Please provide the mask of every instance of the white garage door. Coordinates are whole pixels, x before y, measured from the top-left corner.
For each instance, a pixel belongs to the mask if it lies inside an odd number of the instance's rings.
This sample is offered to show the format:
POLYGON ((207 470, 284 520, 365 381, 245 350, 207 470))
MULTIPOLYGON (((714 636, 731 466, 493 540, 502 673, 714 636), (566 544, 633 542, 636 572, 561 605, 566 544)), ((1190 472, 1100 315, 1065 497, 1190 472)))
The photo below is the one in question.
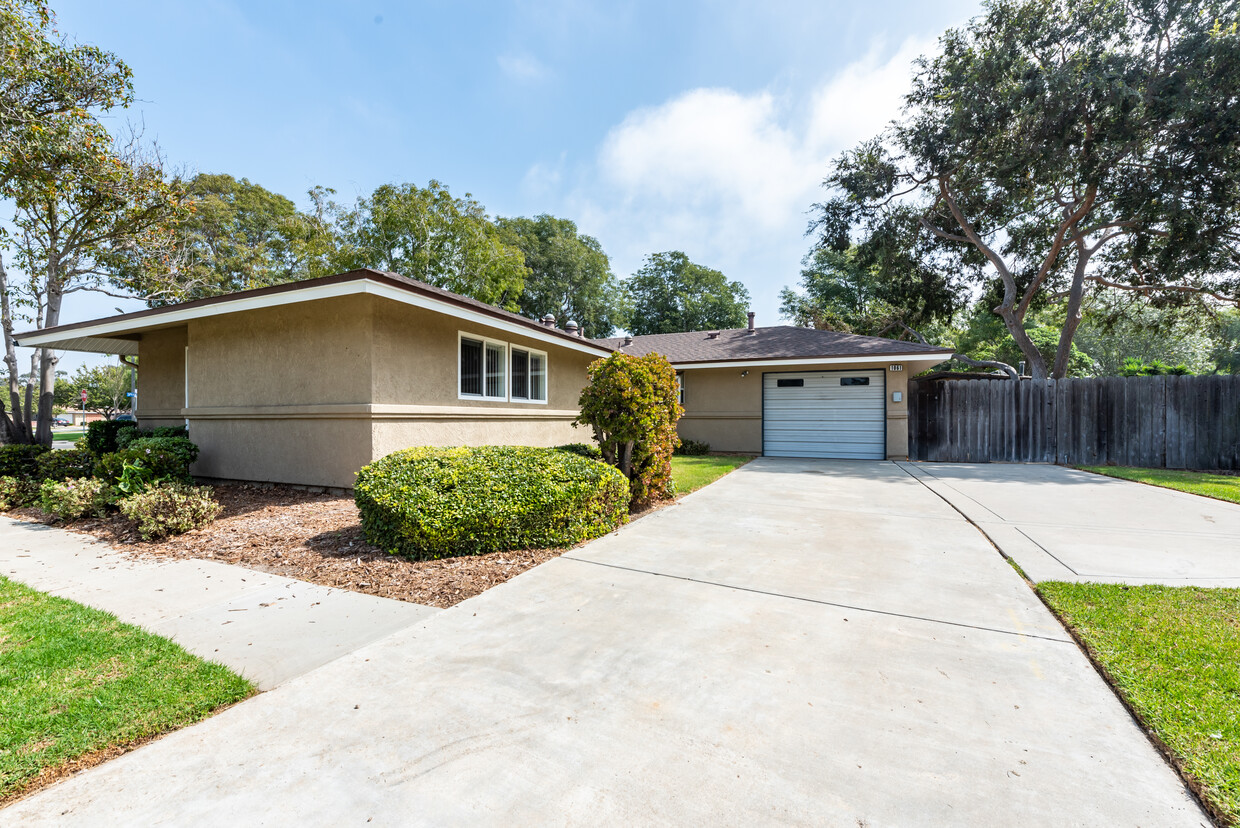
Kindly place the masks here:
POLYGON ((768 373, 764 375, 763 416, 763 452, 768 456, 831 458, 886 459, 885 408, 885 372, 881 370, 857 370, 790 373, 768 373))

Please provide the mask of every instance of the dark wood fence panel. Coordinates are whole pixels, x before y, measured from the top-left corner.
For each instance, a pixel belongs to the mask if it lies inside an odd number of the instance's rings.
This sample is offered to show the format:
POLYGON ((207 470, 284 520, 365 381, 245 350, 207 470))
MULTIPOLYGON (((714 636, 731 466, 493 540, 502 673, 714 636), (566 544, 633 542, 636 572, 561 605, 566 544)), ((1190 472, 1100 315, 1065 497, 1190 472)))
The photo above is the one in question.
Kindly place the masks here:
POLYGON ((1079 465, 1110 464, 1151 467, 1240 470, 1240 376, 1160 377, 1118 377, 1054 380, 912 380, 909 384, 910 457, 917 460, 955 462, 1054 462, 1079 465))

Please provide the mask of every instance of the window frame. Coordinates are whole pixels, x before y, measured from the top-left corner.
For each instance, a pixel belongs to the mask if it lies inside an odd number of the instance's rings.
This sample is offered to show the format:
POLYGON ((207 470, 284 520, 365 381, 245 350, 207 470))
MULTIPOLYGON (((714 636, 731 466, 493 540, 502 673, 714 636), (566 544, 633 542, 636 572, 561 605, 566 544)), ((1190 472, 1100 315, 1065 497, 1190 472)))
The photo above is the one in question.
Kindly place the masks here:
POLYGON ((546 351, 484 335, 458 330, 458 339, 456 352, 457 394, 459 401, 503 402, 525 404, 548 405, 550 379, 549 356, 546 351), (542 375, 544 399, 536 399, 515 397, 512 392, 512 361, 514 349, 526 352, 527 368, 526 373, 528 394, 530 374, 528 366, 530 356, 535 355, 543 359, 543 371, 542 375), (482 343, 482 357, 480 365, 482 394, 467 394, 462 391, 463 379, 461 368, 461 352, 462 344, 465 339, 482 343), (489 396, 485 394, 487 381, 486 364, 487 346, 497 346, 503 349, 504 353, 502 360, 504 394, 499 396, 489 396))
POLYGON ((517 397, 512 394, 511 376, 510 374, 507 388, 510 402, 522 404, 536 404, 547 405, 549 393, 549 355, 544 351, 517 344, 509 343, 509 350, 508 367, 511 374, 512 352, 517 349, 526 353, 526 377, 527 397, 517 397), (544 394, 543 399, 536 399, 528 396, 528 392, 533 374, 529 366, 530 358, 537 355, 543 359, 542 383, 544 394))

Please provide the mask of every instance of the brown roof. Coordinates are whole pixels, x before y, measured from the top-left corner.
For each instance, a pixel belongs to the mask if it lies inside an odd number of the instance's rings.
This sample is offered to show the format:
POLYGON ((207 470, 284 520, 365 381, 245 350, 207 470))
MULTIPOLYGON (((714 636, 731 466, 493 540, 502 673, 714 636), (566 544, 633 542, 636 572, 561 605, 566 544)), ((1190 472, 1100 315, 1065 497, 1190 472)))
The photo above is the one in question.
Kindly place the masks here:
POLYGON ((714 332, 695 332, 648 335, 633 337, 632 344, 625 346, 623 338, 613 338, 593 341, 628 354, 641 356, 650 353, 659 353, 675 364, 684 364, 726 361, 832 358, 859 356, 941 356, 945 359, 952 353, 952 349, 875 337, 790 326, 758 327, 751 335, 747 329, 731 329, 714 332))
POLYGON ((512 312, 506 311, 478 300, 393 273, 369 269, 359 269, 339 274, 216 296, 97 319, 26 332, 15 337, 19 341, 36 333, 40 335, 66 333, 104 323, 111 324, 133 320, 138 326, 147 324, 158 325, 160 315, 175 311, 187 310, 261 296, 291 292, 319 286, 365 280, 388 284, 397 288, 424 295, 500 319, 522 325, 540 332, 603 350, 605 346, 596 341, 582 338, 512 312))

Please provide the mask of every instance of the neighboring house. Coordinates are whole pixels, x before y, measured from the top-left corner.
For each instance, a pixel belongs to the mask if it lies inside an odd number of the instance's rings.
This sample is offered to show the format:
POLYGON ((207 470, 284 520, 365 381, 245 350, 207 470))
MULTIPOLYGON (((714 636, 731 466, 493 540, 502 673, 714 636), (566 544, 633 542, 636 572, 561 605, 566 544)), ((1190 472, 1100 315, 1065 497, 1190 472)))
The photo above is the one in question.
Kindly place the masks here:
POLYGON ((20 334, 20 345, 139 356, 142 388, 137 414, 143 426, 187 424, 202 453, 193 470, 198 477, 350 487, 358 468, 395 450, 414 445, 522 444, 547 446, 588 440, 591 435, 571 426, 590 363, 613 352, 666 354, 682 375, 686 415, 680 431, 683 437, 709 441, 716 450, 805 456, 902 457, 907 454, 906 404, 902 398, 907 375, 944 360, 951 351, 889 340, 786 327, 639 337, 632 340, 588 340, 549 321, 535 321, 393 273, 357 271, 20 334))

